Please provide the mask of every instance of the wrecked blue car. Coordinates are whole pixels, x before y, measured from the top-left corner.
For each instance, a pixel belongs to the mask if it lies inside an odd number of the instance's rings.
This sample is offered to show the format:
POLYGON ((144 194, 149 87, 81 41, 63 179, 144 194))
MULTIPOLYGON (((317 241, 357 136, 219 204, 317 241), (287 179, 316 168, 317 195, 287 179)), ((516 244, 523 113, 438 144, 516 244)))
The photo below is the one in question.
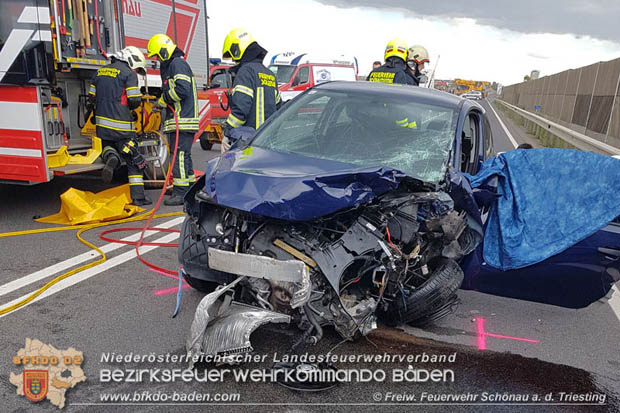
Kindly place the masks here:
MULTIPOLYGON (((208 293, 199 305, 187 344, 189 354, 229 354, 251 350, 250 333, 264 322, 293 322, 303 333, 297 344, 320 341, 324 326, 332 326, 345 340, 369 333, 377 322, 423 324, 447 314, 455 303, 457 290, 464 284, 473 289, 484 265, 482 246, 486 217, 497 196, 497 177, 478 181, 473 189, 467 177, 478 174, 485 160, 494 154, 490 127, 482 107, 474 102, 434 90, 359 82, 331 82, 312 88, 290 102, 252 136, 240 139, 229 152, 209 162, 204 174, 185 197, 187 214, 182 231, 178 254, 185 280, 194 288, 208 293), (475 276, 467 278, 462 268, 475 276)), ((563 270, 580 270, 577 265, 563 270)), ((596 272, 608 269, 598 266, 596 272)))

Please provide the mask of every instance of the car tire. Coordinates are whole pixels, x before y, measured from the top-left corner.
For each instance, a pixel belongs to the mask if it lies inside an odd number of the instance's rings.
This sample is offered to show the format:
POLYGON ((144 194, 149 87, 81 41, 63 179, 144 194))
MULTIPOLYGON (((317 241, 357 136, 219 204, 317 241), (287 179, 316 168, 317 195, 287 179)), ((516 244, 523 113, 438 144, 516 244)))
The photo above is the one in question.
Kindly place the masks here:
POLYGON ((213 292, 217 288, 219 284, 215 282, 207 281, 198 279, 193 277, 186 272, 182 270, 184 280, 188 283, 187 284, 196 290, 207 294, 213 292))
POLYGON ((418 288, 394 300, 391 305, 388 313, 390 318, 394 321, 415 325, 426 324, 429 319, 435 319, 440 313, 444 313, 446 306, 455 301, 456 297, 456 292, 460 287, 464 277, 463 271, 455 260, 446 258, 440 258, 434 264, 434 269, 429 278, 418 288))
POLYGON ((205 217, 200 224, 200 240, 193 240, 191 232, 191 218, 187 215, 182 226, 179 240, 178 253, 178 259, 184 270, 190 279, 185 278, 189 285, 198 290, 203 291, 210 288, 211 285, 225 284, 231 280, 231 274, 211 269, 208 263, 208 251, 209 245, 207 239, 207 232, 205 229, 215 225, 217 222, 209 222, 210 220, 205 217))
POLYGON ((213 144, 208 140, 209 134, 206 132, 204 132, 200 135, 199 140, 200 146, 203 150, 208 151, 212 149, 213 144))

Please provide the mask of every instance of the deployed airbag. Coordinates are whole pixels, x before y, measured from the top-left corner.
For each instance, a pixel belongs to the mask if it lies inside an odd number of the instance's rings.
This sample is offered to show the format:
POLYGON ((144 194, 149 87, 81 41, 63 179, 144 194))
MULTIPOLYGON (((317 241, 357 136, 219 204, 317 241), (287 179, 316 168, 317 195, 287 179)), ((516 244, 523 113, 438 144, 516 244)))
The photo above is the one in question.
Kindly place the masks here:
POLYGON ((490 211, 484 239, 484 258, 487 263, 502 270, 514 269, 537 263, 563 251, 599 230, 620 214, 620 161, 611 157, 577 150, 545 148, 543 149, 513 150, 486 161, 477 175, 469 178, 473 188, 483 186, 487 180, 497 177, 499 198, 490 211))

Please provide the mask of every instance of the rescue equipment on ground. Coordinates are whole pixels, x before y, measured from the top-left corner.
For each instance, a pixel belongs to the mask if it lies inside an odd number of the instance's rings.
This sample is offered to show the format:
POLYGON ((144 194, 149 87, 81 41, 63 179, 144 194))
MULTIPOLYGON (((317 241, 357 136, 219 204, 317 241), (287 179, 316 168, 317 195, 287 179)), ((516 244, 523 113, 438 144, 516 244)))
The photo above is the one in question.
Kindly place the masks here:
MULTIPOLYGON (((165 185, 161 191, 155 206, 152 210, 142 215, 128 218, 118 221, 107 222, 84 225, 74 225, 57 228, 46 228, 34 230, 20 231, 8 233, 0 233, 0 238, 71 230, 78 229, 77 236, 78 240, 90 248, 96 251, 101 257, 95 261, 67 272, 56 277, 34 292, 22 300, 18 302, 0 310, 0 316, 7 314, 31 302, 51 287, 66 278, 85 270, 96 266, 105 262, 107 258, 104 252, 93 244, 83 239, 82 234, 89 230, 105 226, 138 221, 147 220, 145 226, 143 227, 139 241, 135 243, 136 254, 139 260, 149 267, 157 272, 169 275, 176 275, 177 272, 156 266, 143 259, 140 255, 139 247, 142 245, 149 245, 154 243, 144 243, 144 235, 147 230, 152 231, 181 232, 177 230, 154 228, 149 227, 152 220, 156 218, 184 215, 184 212, 179 212, 155 215, 162 201, 166 191, 165 185)), ((158 246, 166 246, 175 247, 179 244, 169 243, 159 243, 158 246)), ((178 126, 178 118, 173 108, 169 106, 169 110, 171 110, 178 126)), ((171 175, 172 170, 169 167, 165 180, 167 183, 171 175)), ((172 156, 172 163, 177 156, 177 147, 175 146, 172 156)), ((131 228, 117 228, 113 231, 131 230, 131 228)), ((175 316, 180 304, 180 295, 175 312, 175 316)), ((106 232, 101 232, 100 238, 106 234, 106 232)), ((117 241, 115 242, 128 243, 127 241, 117 241)), ((177 126, 177 128, 177 143, 179 131, 177 126)))
POLYGON ((61 202, 61 207, 58 213, 35 220, 38 222, 65 225, 78 225, 112 221, 130 217, 140 212, 144 211, 144 209, 131 204, 132 200, 129 191, 129 183, 121 186, 115 187, 96 193, 85 191, 81 191, 71 187, 60 196, 61 202))

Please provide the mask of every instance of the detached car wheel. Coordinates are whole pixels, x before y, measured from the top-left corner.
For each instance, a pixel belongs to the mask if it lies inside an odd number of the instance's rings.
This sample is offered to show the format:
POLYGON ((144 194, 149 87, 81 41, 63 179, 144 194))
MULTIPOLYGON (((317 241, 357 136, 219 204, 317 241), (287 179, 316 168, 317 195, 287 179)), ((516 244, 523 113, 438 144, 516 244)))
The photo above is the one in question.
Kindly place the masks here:
POLYGON ((446 307, 456 299, 456 292, 460 287, 464 277, 463 271, 455 260, 444 258, 440 258, 434 264, 434 268, 428 279, 418 288, 396 299, 392 304, 389 313, 392 319, 404 323, 416 325, 425 324, 435 316, 445 311, 446 307))

